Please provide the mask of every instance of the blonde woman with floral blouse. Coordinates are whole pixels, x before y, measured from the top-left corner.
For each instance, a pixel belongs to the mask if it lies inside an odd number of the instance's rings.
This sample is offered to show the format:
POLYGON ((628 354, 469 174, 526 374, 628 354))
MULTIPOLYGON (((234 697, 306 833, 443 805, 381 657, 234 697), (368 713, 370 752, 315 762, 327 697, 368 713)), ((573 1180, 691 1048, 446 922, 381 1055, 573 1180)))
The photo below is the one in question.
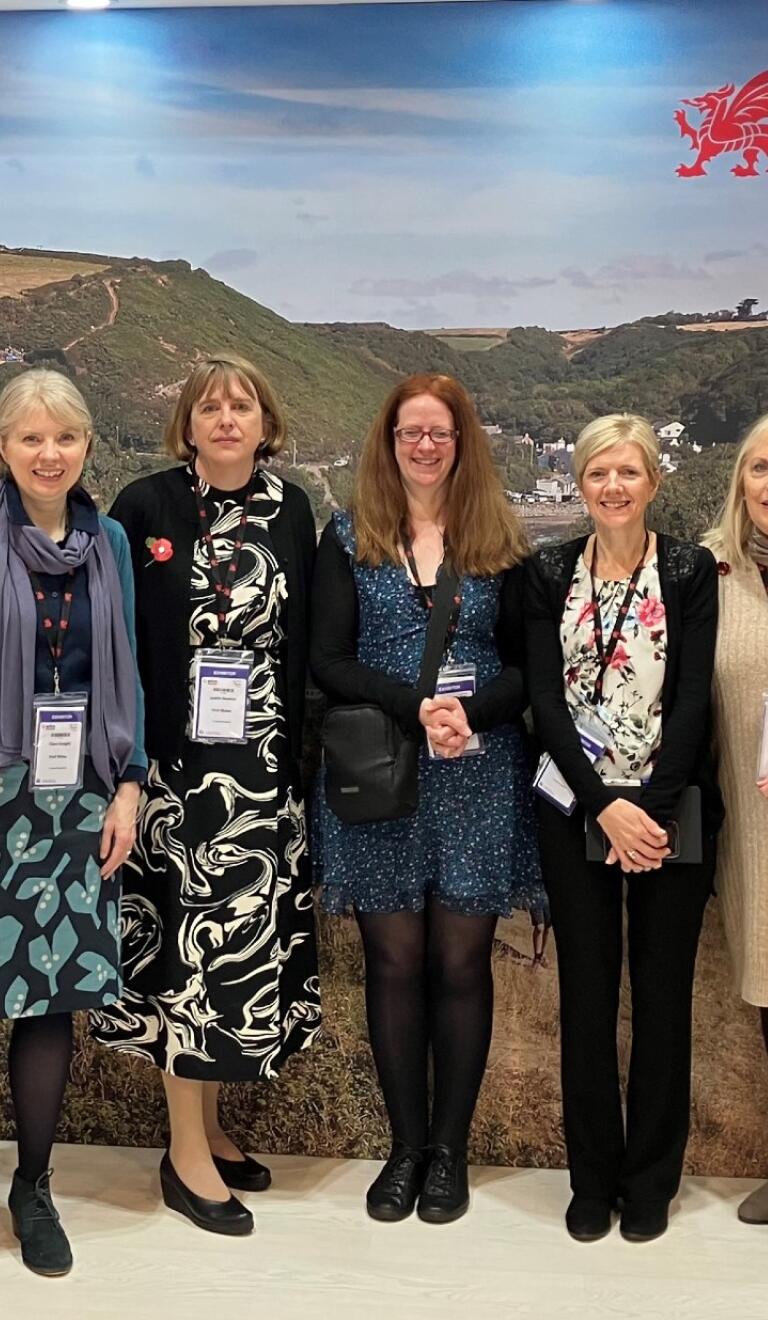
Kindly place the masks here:
POLYGON ((526 565, 526 615, 531 698, 537 731, 564 784, 539 802, 541 858, 557 947, 560 980, 564 1117, 573 1196, 565 1218, 569 1233, 579 1241, 595 1241, 611 1229, 613 1209, 621 1202, 621 1232, 628 1241, 645 1242, 666 1231, 668 1207, 678 1188, 689 1124, 692 983, 702 917, 711 888, 722 807, 708 750, 710 694, 717 622, 717 577, 709 551, 647 530, 646 514, 660 481, 658 443, 649 422, 639 416, 618 414, 596 419, 580 434, 574 453, 575 474, 595 528, 593 535, 540 550, 526 565), (628 951, 632 996, 632 1046, 624 1124, 621 1101, 616 1033, 622 963, 624 881, 627 891, 628 951), (694 859, 675 861, 675 815, 692 784, 701 817, 692 827, 694 859), (588 860, 584 816, 592 817, 592 838, 605 849, 601 860, 588 860))

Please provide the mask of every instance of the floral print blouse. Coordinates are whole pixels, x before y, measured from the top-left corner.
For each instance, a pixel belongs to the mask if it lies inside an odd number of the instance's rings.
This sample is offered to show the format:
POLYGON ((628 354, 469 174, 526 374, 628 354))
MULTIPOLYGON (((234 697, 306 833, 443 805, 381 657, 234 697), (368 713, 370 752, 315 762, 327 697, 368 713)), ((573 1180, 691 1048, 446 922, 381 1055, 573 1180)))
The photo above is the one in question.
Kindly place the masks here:
MULTIPOLYGON (((667 648, 666 614, 661 593, 656 553, 643 568, 620 635, 605 676, 602 701, 597 707, 591 703, 600 666, 595 640, 591 576, 583 556, 579 556, 564 609, 561 630, 566 698, 573 718, 600 726, 608 744, 605 754, 595 762, 595 770, 606 780, 640 779, 650 773, 661 742, 661 699, 667 648)), ((629 584, 629 577, 619 580, 595 581, 606 648, 629 584)))

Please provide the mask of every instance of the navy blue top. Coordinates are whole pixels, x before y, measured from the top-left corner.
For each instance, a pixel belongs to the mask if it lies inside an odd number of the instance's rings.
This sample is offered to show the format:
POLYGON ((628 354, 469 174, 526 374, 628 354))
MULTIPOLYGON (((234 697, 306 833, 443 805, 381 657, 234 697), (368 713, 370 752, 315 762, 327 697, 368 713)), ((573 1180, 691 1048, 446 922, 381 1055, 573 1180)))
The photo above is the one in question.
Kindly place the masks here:
MULTIPOLYGON (((60 691, 65 692, 91 692, 92 640, 91 615, 87 570, 85 564, 75 568, 74 575, 42 573, 36 574, 50 602, 53 619, 58 617, 60 596, 66 585, 72 587, 72 600, 69 627, 65 635, 63 650, 59 666, 60 691)), ((38 613, 35 661, 35 692, 54 692, 53 663, 49 642, 38 613)), ((80 530, 95 536, 99 534, 99 518, 95 505, 69 496, 68 505, 70 530, 80 530)), ((9 480, 6 487, 8 518, 17 525, 32 525, 15 484, 9 480)), ((132 763, 124 771, 120 781, 144 782, 147 767, 132 763)))

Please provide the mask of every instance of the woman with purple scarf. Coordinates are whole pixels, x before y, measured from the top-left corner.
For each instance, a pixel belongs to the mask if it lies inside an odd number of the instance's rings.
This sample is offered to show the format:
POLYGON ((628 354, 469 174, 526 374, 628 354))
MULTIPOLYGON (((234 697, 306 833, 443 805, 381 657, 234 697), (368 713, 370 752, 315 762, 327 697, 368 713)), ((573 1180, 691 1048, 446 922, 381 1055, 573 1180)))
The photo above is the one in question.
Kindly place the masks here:
POLYGON ((19 1154, 8 1204, 25 1265, 44 1276, 66 1274, 73 1263, 70 1247, 51 1198, 49 1161, 72 1053, 72 1013, 115 1003, 120 996, 119 941, 120 869, 133 846, 139 794, 147 764, 143 746, 143 699, 134 660, 133 590, 128 543, 120 524, 101 516, 79 481, 92 443, 93 424, 84 399, 65 375, 37 368, 16 376, 0 394, 0 915, 0 1015, 13 1020, 8 1062, 19 1154))

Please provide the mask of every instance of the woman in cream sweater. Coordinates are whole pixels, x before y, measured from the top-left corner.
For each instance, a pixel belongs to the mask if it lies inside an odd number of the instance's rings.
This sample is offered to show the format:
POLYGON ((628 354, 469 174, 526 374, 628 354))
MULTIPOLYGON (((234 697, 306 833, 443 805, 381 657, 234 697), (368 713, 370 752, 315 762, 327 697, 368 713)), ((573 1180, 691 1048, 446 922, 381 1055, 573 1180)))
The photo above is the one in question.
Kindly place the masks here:
MULTIPOLYGON (((765 860, 768 841, 768 777, 765 766, 758 772, 763 716, 763 694, 768 692, 768 417, 766 413, 752 426, 739 449, 730 488, 718 523, 705 540, 720 563, 720 611, 714 682, 714 704, 722 790, 726 806, 726 820, 720 839, 717 885, 738 990, 745 1001, 760 1008, 762 1029, 768 1050, 768 867, 765 860)), ((768 1182, 751 1194, 739 1207, 739 1217, 746 1223, 768 1223, 768 1182)))

